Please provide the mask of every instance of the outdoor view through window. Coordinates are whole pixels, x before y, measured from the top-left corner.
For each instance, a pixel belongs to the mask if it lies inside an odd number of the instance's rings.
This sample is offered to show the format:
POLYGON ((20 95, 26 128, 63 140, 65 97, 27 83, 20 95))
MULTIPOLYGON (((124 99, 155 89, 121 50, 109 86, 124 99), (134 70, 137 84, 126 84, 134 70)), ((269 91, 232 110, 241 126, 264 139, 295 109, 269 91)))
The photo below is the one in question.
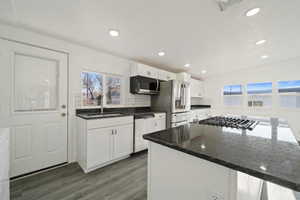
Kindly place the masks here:
POLYGON ((101 74, 93 72, 83 72, 81 73, 82 89, 82 100, 83 106, 94 106, 101 105, 101 97, 103 94, 103 85, 102 83, 103 77, 101 74))

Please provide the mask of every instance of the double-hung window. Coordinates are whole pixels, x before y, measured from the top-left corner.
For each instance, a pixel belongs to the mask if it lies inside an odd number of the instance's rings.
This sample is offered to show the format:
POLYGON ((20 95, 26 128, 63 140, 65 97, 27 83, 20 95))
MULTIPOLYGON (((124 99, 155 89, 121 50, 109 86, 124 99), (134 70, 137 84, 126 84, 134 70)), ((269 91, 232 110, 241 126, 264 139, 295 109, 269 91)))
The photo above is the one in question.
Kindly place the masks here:
POLYGON ((226 85, 228 86, 224 86, 223 91, 223 101, 224 105, 229 106, 241 106, 243 101, 243 92, 242 85, 226 85))
POLYGON ((249 107, 271 107, 272 105, 272 82, 264 82, 262 83, 251 83, 247 84, 248 106, 249 107))
POLYGON ((278 90, 280 106, 286 108, 300 108, 300 80, 297 80, 293 81, 279 81, 278 84, 278 90))
POLYGON ((122 103, 121 98, 121 86, 122 80, 121 76, 112 75, 106 74, 102 74, 95 72, 82 72, 81 75, 81 86, 82 84, 81 93, 82 105, 85 106, 99 106, 102 104, 102 100, 104 105, 119 105, 122 103))
POLYGON ((101 105, 101 103, 103 95, 103 75, 99 73, 93 72, 82 72, 81 75, 81 79, 82 87, 81 91, 82 95, 82 105, 85 106, 97 106, 101 105))
POLYGON ((106 78, 106 104, 109 105, 117 105, 121 104, 121 77, 112 75, 107 75, 106 78))

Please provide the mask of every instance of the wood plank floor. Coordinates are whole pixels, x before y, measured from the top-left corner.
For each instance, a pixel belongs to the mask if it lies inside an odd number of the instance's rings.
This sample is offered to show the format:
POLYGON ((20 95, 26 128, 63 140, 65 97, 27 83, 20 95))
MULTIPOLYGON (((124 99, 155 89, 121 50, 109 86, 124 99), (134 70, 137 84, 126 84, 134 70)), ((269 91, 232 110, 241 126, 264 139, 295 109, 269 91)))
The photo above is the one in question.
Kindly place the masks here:
POLYGON ((10 185, 11 189, 11 200, 147 200, 147 153, 142 153, 119 162, 86 174, 85 175, 78 165, 79 164, 72 164, 46 172, 21 179, 12 181, 10 185))

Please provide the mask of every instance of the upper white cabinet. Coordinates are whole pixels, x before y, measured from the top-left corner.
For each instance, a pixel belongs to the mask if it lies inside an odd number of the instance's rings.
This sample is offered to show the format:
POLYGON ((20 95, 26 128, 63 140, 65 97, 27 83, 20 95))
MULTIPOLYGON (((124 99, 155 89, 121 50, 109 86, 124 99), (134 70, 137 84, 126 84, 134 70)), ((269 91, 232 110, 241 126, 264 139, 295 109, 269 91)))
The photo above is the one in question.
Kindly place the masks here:
POLYGON ((196 97, 200 98, 204 97, 204 88, 203 81, 198 80, 194 79, 191 79, 191 97, 196 97))
POLYGON ((162 70, 159 70, 158 73, 158 79, 161 80, 165 81, 174 80, 176 79, 176 74, 174 73, 162 70))
POLYGON ((144 64, 138 63, 132 63, 131 68, 131 76, 136 76, 138 75, 151 78, 157 79, 165 81, 172 80, 176 79, 176 74, 171 72, 166 71, 149 66, 144 64))
POLYGON ((136 74, 134 75, 139 75, 151 78, 157 79, 158 77, 158 69, 142 64, 138 64, 134 65, 136 66, 136 74))
POLYGON ((130 155, 133 151, 133 116, 128 116, 124 117, 106 118, 102 119, 86 120, 78 117, 79 132, 78 145, 79 146, 78 153, 78 157, 79 163, 82 168, 86 173, 98 168, 119 160, 125 158, 130 155))

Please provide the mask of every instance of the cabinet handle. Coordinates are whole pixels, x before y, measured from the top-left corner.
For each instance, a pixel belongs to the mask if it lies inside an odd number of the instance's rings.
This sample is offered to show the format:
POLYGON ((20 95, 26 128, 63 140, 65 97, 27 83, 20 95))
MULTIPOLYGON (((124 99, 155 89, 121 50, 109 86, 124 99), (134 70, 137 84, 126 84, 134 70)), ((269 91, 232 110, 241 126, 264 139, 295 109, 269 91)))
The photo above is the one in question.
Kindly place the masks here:
POLYGON ((112 130, 111 135, 114 135, 114 130, 112 130))
POLYGON ((117 130, 115 130, 115 135, 117 135, 117 130))

